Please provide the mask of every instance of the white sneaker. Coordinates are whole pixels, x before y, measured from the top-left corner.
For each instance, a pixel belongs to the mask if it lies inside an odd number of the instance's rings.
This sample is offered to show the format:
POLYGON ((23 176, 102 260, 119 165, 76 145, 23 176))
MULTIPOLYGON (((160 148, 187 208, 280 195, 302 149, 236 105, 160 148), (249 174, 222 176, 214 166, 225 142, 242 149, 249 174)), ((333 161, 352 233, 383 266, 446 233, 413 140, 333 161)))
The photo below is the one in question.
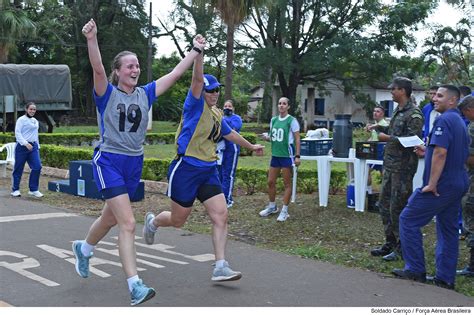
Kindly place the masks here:
POLYGON ((277 219, 278 222, 283 222, 287 220, 289 216, 288 211, 284 211, 282 210, 279 215, 277 219))
POLYGON ((259 215, 262 217, 266 217, 270 215, 271 214, 277 213, 278 212, 278 208, 276 206, 272 208, 268 207, 263 210, 259 212, 259 215))
POLYGON ((151 245, 154 243, 154 239, 155 235, 156 232, 152 232, 151 228, 150 227, 150 220, 153 220, 155 217, 153 213, 151 212, 147 212, 147 213, 144 220, 143 234, 143 238, 144 238, 146 244, 151 245))
POLYGON ((18 190, 14 190, 16 191, 11 192, 11 196, 16 197, 21 197, 21 192, 18 190))
POLYGON ((44 196, 41 192, 37 191, 29 191, 28 194, 35 197, 40 198, 44 196))

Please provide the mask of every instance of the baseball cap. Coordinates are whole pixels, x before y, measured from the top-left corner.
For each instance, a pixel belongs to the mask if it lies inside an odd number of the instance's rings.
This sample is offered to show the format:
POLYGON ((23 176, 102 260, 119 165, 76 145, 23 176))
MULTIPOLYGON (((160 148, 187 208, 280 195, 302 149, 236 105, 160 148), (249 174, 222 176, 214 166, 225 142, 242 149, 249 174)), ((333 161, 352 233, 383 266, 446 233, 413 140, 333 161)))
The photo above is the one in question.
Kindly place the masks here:
POLYGON ((223 85, 217 81, 216 77, 210 74, 205 74, 204 77, 204 89, 209 90, 211 90, 215 88, 223 85))

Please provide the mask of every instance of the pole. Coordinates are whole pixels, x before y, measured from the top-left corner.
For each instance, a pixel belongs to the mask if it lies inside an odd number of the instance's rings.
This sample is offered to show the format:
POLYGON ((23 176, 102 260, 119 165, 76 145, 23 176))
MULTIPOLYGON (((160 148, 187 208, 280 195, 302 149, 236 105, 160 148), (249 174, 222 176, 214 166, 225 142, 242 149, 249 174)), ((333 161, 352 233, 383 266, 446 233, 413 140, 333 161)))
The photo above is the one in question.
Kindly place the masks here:
MULTIPOLYGON (((153 58, 152 53, 152 1, 150 1, 149 8, 149 14, 148 35, 148 45, 147 66, 147 83, 151 82, 152 80, 152 62, 153 58)), ((152 129, 152 107, 151 107, 148 114, 149 118, 147 127, 147 131, 152 129)))
POLYGON ((292 166, 293 170, 292 186, 292 190, 291 201, 292 202, 294 203, 296 200, 296 195, 297 177, 297 167, 294 163, 292 166))

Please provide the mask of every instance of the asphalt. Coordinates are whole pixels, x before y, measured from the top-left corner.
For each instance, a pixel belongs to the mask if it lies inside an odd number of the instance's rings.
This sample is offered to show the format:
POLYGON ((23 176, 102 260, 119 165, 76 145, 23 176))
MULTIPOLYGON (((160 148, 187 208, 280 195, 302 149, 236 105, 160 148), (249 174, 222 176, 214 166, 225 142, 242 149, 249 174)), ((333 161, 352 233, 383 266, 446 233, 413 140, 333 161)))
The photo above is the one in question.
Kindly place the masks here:
MULTIPOLYGON (((474 299, 452 291, 429 285, 392 278, 382 274, 339 266, 262 249, 239 242, 228 241, 227 258, 233 269, 242 271, 243 277, 240 281, 219 283, 214 283, 210 280, 213 258, 210 236, 191 233, 180 229, 160 228, 155 245, 145 246, 141 237, 142 226, 137 224, 136 241, 139 275, 147 285, 154 287, 158 294, 142 306, 160 307, 219 306, 228 307, 241 306, 263 306, 356 307, 407 306, 420 307, 441 306, 445 307, 458 306, 474 307, 474 299)), ((129 305, 130 298, 118 256, 117 229, 113 229, 96 248, 95 257, 91 262, 91 276, 84 280, 75 273, 71 246, 72 240, 83 238, 95 218, 76 214, 67 210, 32 201, 26 197, 12 198, 5 187, 0 187, 0 305, 25 306, 61 306, 65 307, 88 306, 120 307, 129 305)))

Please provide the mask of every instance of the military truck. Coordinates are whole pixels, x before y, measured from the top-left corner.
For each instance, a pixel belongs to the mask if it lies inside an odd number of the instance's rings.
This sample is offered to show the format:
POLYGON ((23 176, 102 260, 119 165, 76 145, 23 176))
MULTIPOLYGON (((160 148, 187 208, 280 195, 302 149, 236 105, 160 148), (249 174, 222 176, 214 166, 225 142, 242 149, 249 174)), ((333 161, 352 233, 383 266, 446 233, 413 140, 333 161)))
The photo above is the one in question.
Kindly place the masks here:
POLYGON ((29 102, 35 102, 37 109, 37 114, 34 116, 40 121, 40 132, 52 132, 55 125, 60 121, 61 117, 72 110, 72 92, 70 71, 68 65, 40 65, 18 64, 0 64, 0 131, 13 131, 17 117, 25 113, 25 105, 29 102))

